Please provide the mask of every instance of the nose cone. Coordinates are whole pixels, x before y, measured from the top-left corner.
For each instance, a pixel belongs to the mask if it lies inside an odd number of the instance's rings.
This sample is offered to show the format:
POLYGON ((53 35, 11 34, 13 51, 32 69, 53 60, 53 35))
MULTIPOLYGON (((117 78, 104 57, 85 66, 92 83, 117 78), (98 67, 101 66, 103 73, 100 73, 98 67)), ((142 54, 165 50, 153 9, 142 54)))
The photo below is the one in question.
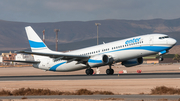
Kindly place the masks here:
POLYGON ((177 41, 175 39, 171 38, 168 40, 168 44, 173 45, 175 45, 177 41))

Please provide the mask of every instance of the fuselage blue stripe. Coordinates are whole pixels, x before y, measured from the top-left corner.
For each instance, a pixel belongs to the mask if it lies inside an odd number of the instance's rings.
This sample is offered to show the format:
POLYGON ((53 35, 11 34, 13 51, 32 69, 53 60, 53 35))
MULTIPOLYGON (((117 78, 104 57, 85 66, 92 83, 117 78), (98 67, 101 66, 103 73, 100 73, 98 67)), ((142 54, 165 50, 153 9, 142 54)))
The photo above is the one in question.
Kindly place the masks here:
POLYGON ((63 62, 58 64, 57 64, 53 66, 48 70, 51 71, 56 71, 56 67, 57 68, 61 65, 65 64, 67 62, 63 62))
POLYGON ((102 60, 94 60, 90 59, 89 58, 88 63, 102 63, 102 60))
POLYGON ((126 50, 146 50, 156 52, 160 52, 161 51, 170 49, 172 47, 160 46, 141 46, 137 47, 133 47, 121 49, 119 49, 111 51, 100 53, 101 54, 114 52, 126 50))
POLYGON ((42 42, 37 42, 29 40, 30 47, 33 48, 43 48, 47 46, 42 42))

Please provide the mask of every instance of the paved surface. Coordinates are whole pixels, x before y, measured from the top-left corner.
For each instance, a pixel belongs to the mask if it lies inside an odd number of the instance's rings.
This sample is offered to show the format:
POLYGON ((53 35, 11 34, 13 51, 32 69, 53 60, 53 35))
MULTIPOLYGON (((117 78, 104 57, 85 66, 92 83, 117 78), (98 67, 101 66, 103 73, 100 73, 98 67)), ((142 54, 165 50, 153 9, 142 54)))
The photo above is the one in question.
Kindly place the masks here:
MULTIPOLYGON (((27 97, 27 99, 94 99, 99 100, 97 99, 113 98, 121 98, 127 101, 127 100, 132 101, 136 100, 140 100, 144 99, 145 100, 147 99, 149 101, 153 100, 157 100, 160 101, 157 99, 165 99, 178 100, 180 97, 179 95, 79 95, 81 96, 77 95, 55 95, 51 96, 24 96, 27 97)), ((23 96, 1 96, 0 99, 21 99, 23 96)))
MULTIPOLYGON (((119 77, 118 74, 110 75, 103 74, 99 75, 94 75, 90 76, 84 75, 52 75, 34 76, 0 76, 0 81, 28 81, 35 80, 39 81, 46 80, 80 80, 103 79, 144 79, 161 78, 180 78, 180 73, 145 73, 139 74, 135 73, 137 74, 119 74, 119 77)), ((178 101, 178 100, 180 97, 179 95, 135 95, 131 94, 129 95, 79 95, 63 95, 45 96, 26 96, 28 100, 29 99, 92 99, 96 100, 108 98, 118 98, 122 99, 126 101, 138 101, 144 99, 142 100, 155 101, 161 101, 162 99, 174 100, 178 101)), ((20 99, 24 96, 0 96, 0 99, 20 99)))
POLYGON ((23 81, 28 80, 26 81, 31 80, 83 80, 100 79, 143 79, 160 78, 180 78, 180 73, 143 73, 139 74, 135 73, 136 74, 120 74, 108 75, 104 74, 96 75, 46 75, 38 76, 40 75, 36 76, 0 76, 0 81, 23 81))

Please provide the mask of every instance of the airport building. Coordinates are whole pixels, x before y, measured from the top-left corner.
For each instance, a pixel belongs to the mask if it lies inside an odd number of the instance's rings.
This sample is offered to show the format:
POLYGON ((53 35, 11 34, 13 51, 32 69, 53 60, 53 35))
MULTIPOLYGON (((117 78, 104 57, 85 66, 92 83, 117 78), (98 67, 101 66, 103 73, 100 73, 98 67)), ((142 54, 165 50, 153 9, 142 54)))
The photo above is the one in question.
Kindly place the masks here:
POLYGON ((4 61, 5 60, 15 60, 16 53, 12 53, 11 51, 8 53, 2 53, 2 56, 1 54, 3 61, 3 64, 8 65, 8 64, 12 64, 12 63, 8 61, 4 61))
POLYGON ((15 60, 28 61, 33 61, 34 59, 32 55, 28 55, 20 54, 12 53, 11 51, 8 53, 2 53, 2 55, 0 57, 0 64, 3 65, 8 65, 12 64, 10 65, 15 64, 24 64, 22 63, 17 63, 19 62, 15 63, 7 61, 3 61, 6 60, 15 60))
MULTIPOLYGON (((20 54, 12 53, 11 51, 8 53, 2 53, 2 55, 0 55, 0 65, 4 65, 15 64, 13 65, 18 64, 24 64, 26 63, 21 63, 17 62, 15 63, 7 61, 3 61, 6 60, 13 60, 28 61, 34 61, 34 57, 31 55, 20 54)), ((159 59, 157 55, 153 55, 145 57, 143 57, 143 63, 146 64, 150 64, 165 63, 177 63, 177 61, 175 60, 173 60, 174 54, 166 54, 162 56, 164 57, 164 60, 163 61, 159 61, 159 59)))
POLYGON ((4 63, 3 62, 3 58, 1 54, 0 59, 0 64, 4 63))
POLYGON ((143 63, 148 64, 154 64, 159 63, 159 59, 155 56, 157 55, 150 55, 152 56, 143 57, 143 63))
POLYGON ((153 55, 145 57, 143 57, 143 63, 151 64, 162 63, 178 63, 176 62, 178 61, 174 60, 173 59, 175 55, 173 54, 164 54, 163 57, 163 61, 159 61, 159 56, 157 55, 153 55))
MULTIPOLYGON (((22 54, 18 54, 15 56, 15 60, 26 61, 33 61, 34 59, 32 55, 26 55, 22 54)), ((18 62, 15 64, 24 64, 22 63, 18 63, 18 62)))

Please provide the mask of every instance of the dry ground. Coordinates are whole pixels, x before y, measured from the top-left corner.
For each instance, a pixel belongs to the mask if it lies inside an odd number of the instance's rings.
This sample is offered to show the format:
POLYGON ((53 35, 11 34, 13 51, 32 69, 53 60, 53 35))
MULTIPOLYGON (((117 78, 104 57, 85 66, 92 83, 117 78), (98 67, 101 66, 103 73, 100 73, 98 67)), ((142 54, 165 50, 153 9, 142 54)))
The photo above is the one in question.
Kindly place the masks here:
MULTIPOLYGON (((172 79, 128 79, 100 80, 59 80, 29 81, 0 81, 0 89, 12 90, 20 88, 28 88, 26 87, 35 88, 42 88, 46 89, 47 88, 52 90, 71 91, 75 91, 82 88, 85 88, 92 91, 96 90, 103 91, 111 91, 115 93, 116 94, 138 94, 142 93, 149 94, 151 89, 157 86, 163 86, 171 87, 180 88, 179 83, 180 85, 180 79, 170 78, 172 79)), ((32 67, 10 67, 8 68, 0 68, 0 76, 18 76, 39 75, 68 75, 85 74, 84 70, 77 71, 73 72, 53 72, 40 70, 32 67)), ((168 72, 180 72, 180 64, 160 64, 162 65, 156 64, 143 64, 145 65, 141 65, 129 68, 125 68, 124 66, 118 65, 112 66, 115 71, 115 73, 119 73, 118 72, 123 70, 127 70, 128 73, 136 73, 137 70, 142 70, 143 73, 147 73, 168 72)), ((109 67, 105 66, 100 68, 100 74, 105 74, 105 70, 109 67)), ((63 101, 62 99, 60 100, 51 100, 54 101, 63 101)), ((30 100, 28 101, 32 101, 34 100, 30 100)), ((86 101, 90 101, 92 100, 88 100, 86 101)), ((96 70, 95 67, 94 70, 96 70)))
POLYGON ((1 81, 0 84, 0 88, 2 89, 13 90, 24 87, 25 88, 29 87, 32 88, 42 88, 46 89, 47 88, 52 90, 69 91, 74 91, 78 90, 82 88, 85 88, 92 91, 97 91, 95 90, 102 91, 111 91, 116 94, 139 94, 143 92, 143 93, 148 94, 150 93, 151 89, 157 86, 161 86, 163 85, 169 87, 171 87, 180 88, 179 83, 180 83, 180 79, 127 79, 121 79, 119 80, 115 79, 113 80, 61 80, 43 81, 1 81))
MULTIPOLYGON (((176 87, 180 88, 179 83, 180 85, 180 79, 176 79, 170 78, 172 79, 129 79, 101 80, 65 80, 37 81, 0 81, 0 89, 5 89, 12 90, 24 87, 27 88, 27 87, 34 88, 46 88, 54 90, 70 91, 74 91, 83 88, 94 91, 95 90, 107 91, 111 91, 117 94, 138 94, 143 92, 144 93, 150 93, 150 89, 151 89, 157 86, 163 86, 161 85, 172 87, 176 87)), ((82 70, 73 72, 53 72, 40 70, 32 67, 14 67, 12 68, 0 68, 0 76, 14 76, 41 75, 70 75, 81 74, 85 74, 84 71, 86 70, 82 70)), ((145 65, 141 65, 129 68, 126 68, 120 65, 117 65, 113 66, 115 73, 119 73, 118 72, 123 70, 127 70, 128 73, 137 73, 135 72, 139 69, 143 71, 142 72, 146 73, 165 72, 180 72, 179 68, 180 64, 161 64, 163 65, 155 64, 143 64, 145 65)), ((109 67, 105 66, 100 68, 101 74, 105 74, 105 70, 109 67)))

